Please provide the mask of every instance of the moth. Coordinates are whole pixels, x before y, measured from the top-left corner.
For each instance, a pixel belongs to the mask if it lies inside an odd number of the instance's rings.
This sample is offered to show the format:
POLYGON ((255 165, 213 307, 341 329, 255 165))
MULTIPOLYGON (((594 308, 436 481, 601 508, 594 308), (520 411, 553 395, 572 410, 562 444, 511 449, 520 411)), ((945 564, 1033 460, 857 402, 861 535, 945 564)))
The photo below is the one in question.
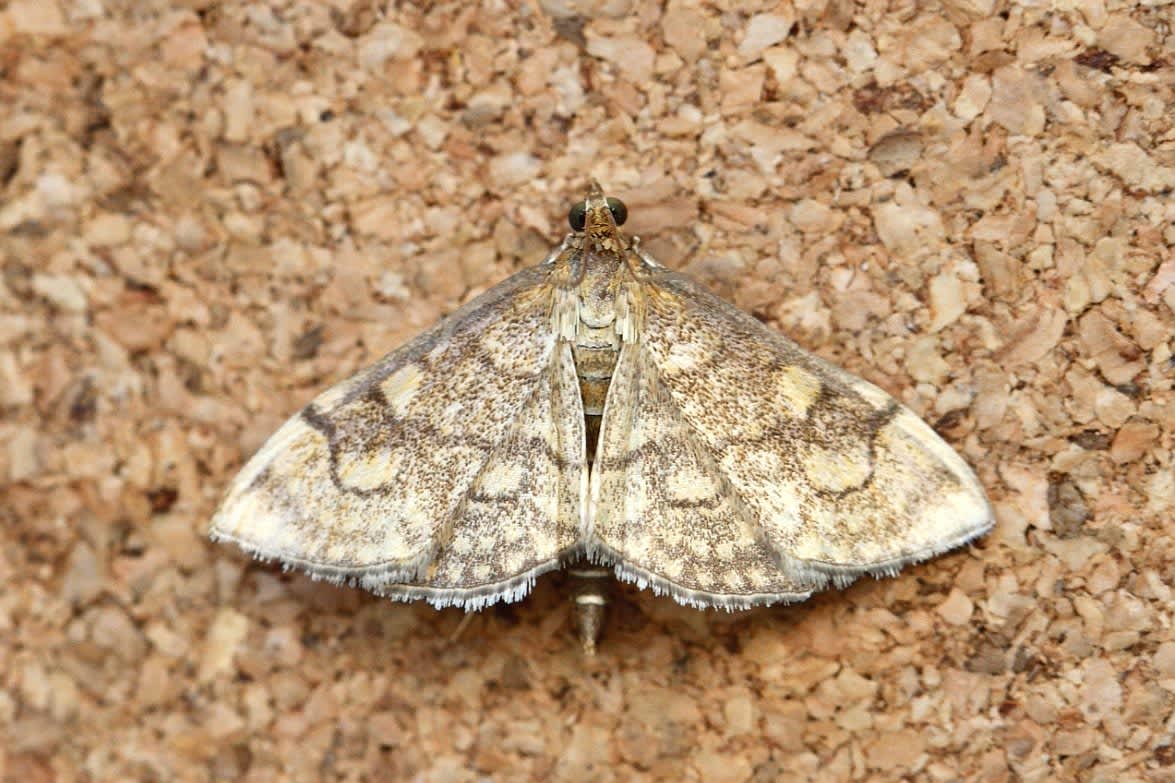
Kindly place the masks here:
POLYGON ((544 261, 501 282, 371 367, 321 393, 281 427, 244 466, 212 521, 211 537, 324 580, 360 586, 383 596, 475 610, 524 597, 542 573, 573 565, 584 580, 576 595, 582 644, 592 652, 602 623, 604 573, 690 605, 734 609, 802 600, 828 585, 844 586, 862 575, 893 575, 903 566, 960 546, 992 529, 993 512, 973 471, 927 424, 880 389, 816 357, 685 276, 665 268, 620 230, 628 210, 594 183, 568 216, 572 231, 544 261))

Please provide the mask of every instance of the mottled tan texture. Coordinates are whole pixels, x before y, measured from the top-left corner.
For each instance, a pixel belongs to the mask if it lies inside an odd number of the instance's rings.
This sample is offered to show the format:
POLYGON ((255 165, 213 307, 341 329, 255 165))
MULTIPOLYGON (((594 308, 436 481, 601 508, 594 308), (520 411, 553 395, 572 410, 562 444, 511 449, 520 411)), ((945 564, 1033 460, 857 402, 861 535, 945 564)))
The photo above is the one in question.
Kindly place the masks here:
POLYGON ((1175 294, 1171 64, 1175 55, 1167 5, 1097 3, 1007 5, 979 0, 914 5, 585 2, 380 8, 363 2, 258 4, 14 2, 0 10, 0 652, 0 778, 15 781, 159 780, 1052 781, 1171 783, 1175 776, 1170 716, 1175 705, 1172 358, 1175 294), (631 588, 619 589, 599 655, 585 673, 560 575, 541 578, 527 600, 475 615, 397 602, 284 573, 205 540, 206 524, 233 475, 279 425, 315 397, 549 251, 589 175, 626 201, 644 248, 821 356, 873 382, 931 423, 975 468, 996 509, 997 529, 980 546, 793 606, 732 614, 699 611, 631 588))
POLYGON ((436 605, 481 608, 500 599, 522 597, 539 573, 550 570, 583 546, 578 533, 586 484, 584 419, 570 346, 558 338, 555 312, 559 273, 545 264, 513 276, 372 366, 322 393, 287 422, 262 446, 235 478, 210 527, 213 539, 235 543, 261 560, 274 560, 322 579, 360 586, 388 595, 427 598, 436 605))
POLYGON ((863 574, 892 574, 901 566, 956 547, 990 530, 992 510, 971 469, 924 423, 879 388, 824 362, 679 274, 655 270, 641 290, 643 317, 638 342, 651 359, 641 369, 642 382, 654 389, 663 388, 680 426, 680 435, 697 442, 695 449, 711 462, 712 475, 737 502, 743 521, 784 558, 784 569, 817 585, 830 577, 846 582, 863 574))

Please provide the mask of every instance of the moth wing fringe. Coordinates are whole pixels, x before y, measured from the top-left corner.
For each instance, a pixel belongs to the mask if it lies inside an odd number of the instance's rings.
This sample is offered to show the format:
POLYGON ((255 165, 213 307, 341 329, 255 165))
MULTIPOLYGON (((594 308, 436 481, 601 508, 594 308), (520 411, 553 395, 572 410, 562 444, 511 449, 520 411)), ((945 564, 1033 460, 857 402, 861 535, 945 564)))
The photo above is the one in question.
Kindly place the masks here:
POLYGON ((473 588, 435 588, 424 585, 402 584, 390 584, 371 589, 373 593, 381 597, 403 602, 423 600, 437 609, 452 607, 460 608, 466 611, 479 611, 500 602, 512 603, 520 600, 531 592, 539 576, 560 567, 561 560, 557 558, 540 564, 524 573, 503 581, 473 588))
POLYGON ((867 575, 878 579, 896 576, 905 566, 926 561, 949 551, 957 549, 975 541, 990 532, 994 526, 994 519, 990 514, 978 524, 949 540, 937 542, 933 545, 913 553, 894 558, 886 561, 864 564, 860 566, 809 560, 803 561, 812 569, 830 579, 836 587, 843 588, 851 584, 861 577, 867 575))
POLYGON ((338 567, 311 561, 284 553, 270 551, 248 541, 213 528, 209 533, 209 538, 215 542, 231 542, 257 561, 265 563, 276 561, 281 564, 283 571, 295 571, 306 574, 316 581, 326 581, 334 584, 370 589, 388 583, 411 580, 417 577, 433 560, 434 553, 427 551, 411 561, 348 568, 338 567))
POLYGON ((722 594, 692 589, 676 584, 671 580, 629 563, 606 547, 599 543, 589 550, 586 558, 594 564, 611 567, 618 581, 634 584, 640 590, 651 590, 656 596, 669 596, 679 604, 700 609, 719 609, 730 612, 741 611, 757 607, 801 602, 807 600, 818 587, 814 586, 812 590, 796 593, 770 593, 722 594))

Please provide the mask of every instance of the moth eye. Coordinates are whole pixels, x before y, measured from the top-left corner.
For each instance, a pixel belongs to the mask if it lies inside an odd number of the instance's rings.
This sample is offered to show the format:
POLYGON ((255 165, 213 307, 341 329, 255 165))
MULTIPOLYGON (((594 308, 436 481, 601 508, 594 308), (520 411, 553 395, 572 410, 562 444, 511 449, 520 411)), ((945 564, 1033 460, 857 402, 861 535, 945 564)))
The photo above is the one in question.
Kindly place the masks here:
POLYGON ((626 222, 628 213, 626 205, 618 199, 609 197, 605 200, 617 226, 621 226, 626 222))
POLYGON ((568 221, 572 230, 577 232, 584 230, 586 223, 586 212, 587 208, 586 201, 581 201, 573 206, 570 210, 568 216, 568 221))

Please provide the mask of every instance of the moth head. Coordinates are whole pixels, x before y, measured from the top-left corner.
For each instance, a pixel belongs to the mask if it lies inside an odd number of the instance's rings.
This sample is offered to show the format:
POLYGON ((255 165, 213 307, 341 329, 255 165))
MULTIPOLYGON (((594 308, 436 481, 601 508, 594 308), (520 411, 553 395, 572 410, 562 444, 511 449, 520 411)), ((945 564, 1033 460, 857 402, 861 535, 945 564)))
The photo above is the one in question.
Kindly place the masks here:
POLYGON ((571 207, 568 216, 569 223, 573 231, 585 233, 594 245, 611 249, 617 249, 621 246, 618 229, 627 220, 627 209, 623 202, 613 197, 606 197, 598 183, 592 181, 587 198, 571 207))

